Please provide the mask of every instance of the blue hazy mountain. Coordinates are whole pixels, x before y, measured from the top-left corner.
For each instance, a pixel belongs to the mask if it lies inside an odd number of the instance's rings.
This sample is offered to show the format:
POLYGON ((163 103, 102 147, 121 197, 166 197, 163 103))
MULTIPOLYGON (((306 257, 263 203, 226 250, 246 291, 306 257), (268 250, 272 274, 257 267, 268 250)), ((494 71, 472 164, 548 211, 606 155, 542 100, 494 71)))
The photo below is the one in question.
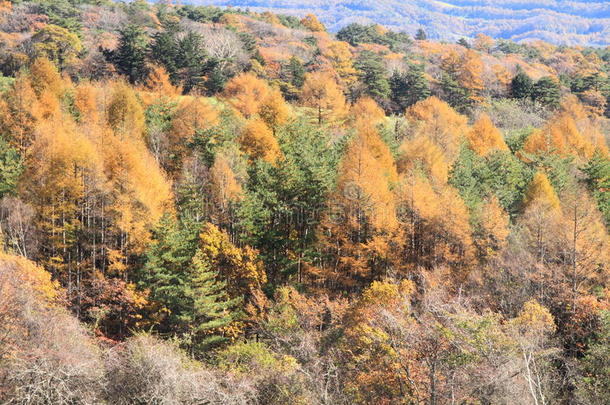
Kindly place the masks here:
POLYGON ((353 22, 366 23, 378 23, 393 29, 413 33, 419 28, 425 28, 430 38, 453 41, 462 37, 473 37, 478 33, 483 33, 496 38, 503 38, 521 41, 540 39, 559 44, 575 44, 605 46, 610 45, 610 2, 579 0, 572 1, 558 0, 447 0, 443 1, 405 0, 217 0, 186 0, 190 4, 229 6, 249 9, 253 11, 267 11, 298 16, 314 12, 333 32, 353 22))

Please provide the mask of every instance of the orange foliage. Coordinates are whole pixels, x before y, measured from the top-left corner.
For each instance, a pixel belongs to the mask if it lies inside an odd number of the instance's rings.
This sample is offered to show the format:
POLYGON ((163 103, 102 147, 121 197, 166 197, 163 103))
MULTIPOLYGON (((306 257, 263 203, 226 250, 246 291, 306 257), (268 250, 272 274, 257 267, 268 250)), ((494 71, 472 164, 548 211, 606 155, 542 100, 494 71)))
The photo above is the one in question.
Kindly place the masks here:
POLYGON ((153 66, 148 75, 144 84, 144 88, 149 91, 155 93, 166 96, 175 96, 181 93, 181 89, 176 87, 171 84, 169 76, 165 69, 161 66, 153 66))
POLYGON ((492 38, 484 34, 479 33, 476 37, 474 43, 474 48, 482 52, 490 52, 491 48, 494 46, 495 42, 492 38))
POLYGON ((224 154, 219 153, 216 157, 213 165, 210 170, 210 174, 212 185, 212 193, 214 199, 222 211, 226 210, 231 202, 241 200, 243 191, 241 186, 237 180, 227 158, 224 154))
POLYGON ((301 24, 311 31, 316 32, 324 32, 326 31, 326 27, 321 23, 315 15, 311 14, 307 14, 301 21, 301 24))
POLYGON ((217 110, 206 100, 202 98, 185 98, 178 107, 172 118, 171 126, 167 134, 167 146, 172 156, 172 161, 166 163, 168 171, 175 174, 179 172, 182 166, 184 159, 189 154, 189 146, 197 132, 210 128, 218 124, 219 119, 217 110))
POLYGON ((485 156, 494 151, 501 150, 506 152, 508 148, 500 131, 495 126, 487 114, 482 114, 467 134, 470 146, 478 155, 485 156))
POLYGON ((97 123, 99 118, 98 104, 97 100, 98 94, 98 88, 90 83, 82 83, 77 86, 75 90, 74 105, 80 116, 79 122, 86 124, 90 124, 97 123))
POLYGON ((415 136, 422 135, 430 138, 439 147, 451 162, 457 155, 459 146, 467 131, 467 118, 454 110, 445 102, 435 97, 431 97, 412 106, 407 110, 406 116, 413 124, 415 136))
POLYGON ((290 110, 289 106, 284 99, 280 91, 276 89, 272 89, 262 103, 259 110, 259 115, 264 122, 270 127, 275 134, 277 128, 287 122, 290 115, 290 110))
POLYGON ((145 119, 142 107, 136 96, 135 92, 129 85, 124 82, 116 82, 113 86, 110 101, 107 107, 107 117, 108 123, 113 130, 121 136, 136 139, 142 139, 144 133, 145 119))
POLYGON ((268 96, 271 90, 265 81, 257 77, 251 73, 243 73, 229 80, 224 91, 224 95, 230 105, 246 118, 250 118, 257 114, 262 103, 268 96))
POLYGON ((400 157, 398 161, 399 172, 404 173, 412 170, 421 171, 429 177, 434 183, 443 184, 447 183, 449 171, 449 165, 443 151, 428 137, 421 135, 413 139, 406 139, 400 147, 400 157))
POLYGON ((472 240, 468 209, 456 190, 446 185, 434 186, 425 178, 413 173, 401 176, 398 198, 400 205, 399 218, 407 236, 405 244, 405 248, 408 259, 415 264, 432 268, 444 264, 449 264, 456 270, 469 266, 474 258, 473 240, 472 240))
POLYGON ((36 123, 41 117, 41 113, 39 103, 28 76, 20 74, 17 78, 12 87, 0 101, 0 132, 5 136, 7 141, 19 151, 22 155, 26 155, 29 146, 33 140, 33 134, 36 123))
POLYGON ((244 152, 249 155, 252 160, 258 159, 262 159, 272 164, 276 162, 282 155, 279 145, 271 130, 267 126, 264 121, 257 119, 252 119, 247 123, 239 140, 240 143, 244 152))
POLYGON ((301 100, 304 105, 313 109, 316 111, 318 124, 320 125, 324 122, 331 123, 340 120, 345 116, 347 109, 345 97, 334 78, 330 74, 321 72, 314 72, 306 75, 306 79, 301 92, 301 100))
POLYGON ((570 97, 563 101, 560 110, 550 119, 542 130, 535 130, 527 139, 523 147, 524 151, 531 154, 552 153, 563 156, 574 155, 587 160, 598 150, 605 154, 608 153, 607 145, 601 129, 596 119, 591 119, 583 105, 574 97, 570 97))
POLYGON ((368 122, 372 124, 372 125, 376 125, 384 121, 386 117, 385 113, 373 99, 369 97, 361 97, 356 103, 351 106, 350 110, 350 114, 353 120, 357 121, 360 120, 368 122))

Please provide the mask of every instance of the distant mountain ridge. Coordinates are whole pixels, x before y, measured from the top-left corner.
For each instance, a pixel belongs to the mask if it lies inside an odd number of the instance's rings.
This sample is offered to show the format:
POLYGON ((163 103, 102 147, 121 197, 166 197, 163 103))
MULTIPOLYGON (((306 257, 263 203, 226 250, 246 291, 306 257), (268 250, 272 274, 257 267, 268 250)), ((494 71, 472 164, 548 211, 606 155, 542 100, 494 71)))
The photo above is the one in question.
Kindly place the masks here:
POLYGON ((302 16, 307 13, 314 13, 326 24, 331 31, 336 31, 352 22, 367 23, 376 23, 413 34, 419 28, 424 28, 432 39, 454 41, 462 37, 471 38, 480 33, 516 41, 525 41, 541 39, 556 44, 606 46, 610 45, 610 2, 580 0, 580 1, 546 0, 529 1, 521 0, 434 0, 430 1, 418 0, 301 0, 186 0, 189 4, 227 6, 245 8, 255 11, 263 11, 267 10, 279 13, 302 16))

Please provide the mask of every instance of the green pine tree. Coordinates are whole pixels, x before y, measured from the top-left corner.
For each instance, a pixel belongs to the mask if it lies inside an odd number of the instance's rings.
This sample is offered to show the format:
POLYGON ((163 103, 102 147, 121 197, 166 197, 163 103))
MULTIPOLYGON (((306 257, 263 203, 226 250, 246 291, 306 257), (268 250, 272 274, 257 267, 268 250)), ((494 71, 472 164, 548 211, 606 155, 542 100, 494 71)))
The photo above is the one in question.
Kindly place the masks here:
POLYGON ((550 77, 543 77, 534 84, 532 91, 532 97, 535 101, 539 102, 544 105, 554 108, 558 107, 560 102, 561 94, 560 88, 558 83, 550 77))
POLYGON ((412 64, 407 72, 394 72, 390 79, 391 95, 392 100, 398 107, 400 112, 404 111, 405 109, 414 104, 431 96, 429 81, 425 78, 423 67, 412 64))
POLYGON ((212 345, 224 341, 223 336, 215 333, 219 329, 229 324, 239 317, 238 306, 240 299, 230 299, 225 291, 226 284, 218 280, 217 275, 198 248, 200 224, 194 222, 182 223, 169 216, 165 216, 156 230, 154 240, 146 255, 146 262, 140 274, 138 285, 143 290, 149 291, 149 298, 153 306, 153 318, 157 319, 156 329, 159 333, 180 338, 183 343, 199 353, 212 345))
POLYGON ((238 307, 242 300, 241 298, 230 299, 226 292, 226 283, 218 280, 218 273, 211 269, 202 252, 198 250, 192 260, 192 274, 191 282, 187 289, 186 294, 193 303, 192 311, 187 313, 185 321, 193 327, 194 342, 197 350, 200 352, 212 346, 226 341, 225 337, 217 333, 220 329, 227 326, 240 317, 238 307))
POLYGON ((204 81, 204 77, 211 69, 207 54, 204 49, 202 36, 196 33, 191 31, 178 41, 177 46, 176 65, 179 71, 179 75, 185 92, 188 92, 202 85, 204 81))
POLYGON ((468 49, 472 48, 471 47, 471 46, 466 39, 462 37, 457 41, 457 45, 458 44, 468 49))
POLYGON ((607 227, 610 229, 610 159, 601 152, 597 152, 581 170, 586 174, 585 180, 590 191, 591 190, 605 221, 607 227))
POLYGON ((288 65, 288 69, 290 73, 291 84, 297 88, 301 88, 305 81, 305 75, 306 71, 301 60, 293 56, 290 60, 288 65))
POLYGON ((358 57, 354 65, 359 72, 361 82, 366 89, 366 93, 376 99, 383 99, 389 97, 390 93, 390 86, 387 78, 388 74, 386 69, 380 56, 370 51, 363 51, 358 57))
POLYGON ((451 75, 444 73, 441 82, 441 87, 443 94, 442 98, 456 110, 462 113, 466 111, 471 106, 473 101, 470 96, 470 92, 459 84, 451 75))
POLYGON ((517 73, 513 78, 510 85, 511 93, 511 98, 522 99, 526 99, 532 97, 533 85, 534 85, 532 80, 519 66, 517 73))
POLYGON ((158 330, 162 333, 185 333, 189 326, 184 324, 182 316, 188 312, 192 305, 185 293, 185 289, 189 287, 190 277, 188 270, 197 248, 197 233, 190 230, 181 229, 177 221, 169 216, 165 216, 161 221, 154 234, 154 241, 151 245, 146 255, 146 262, 140 274, 138 286, 143 290, 148 290, 150 299, 156 306, 155 310, 159 319, 158 330))
POLYGON ((120 32, 119 47, 114 51, 106 51, 106 57, 112 61, 117 68, 118 72, 126 76, 132 84, 141 82, 146 78, 148 71, 146 65, 146 56, 148 48, 148 37, 141 25, 129 24, 120 32))
POLYGON ((0 196, 14 192, 16 188, 23 169, 22 161, 18 153, 14 148, 10 147, 6 141, 0 137, 0 196))
POLYGON ((610 312, 604 310, 600 315, 600 320, 601 326, 595 338, 591 342, 584 358, 579 361, 580 374, 580 378, 577 383, 578 389, 577 394, 582 403, 598 405, 610 403, 610 380, 608 376, 610 372, 610 312))
POLYGON ((427 40, 428 37, 426 32, 423 28, 419 28, 416 33, 415 38, 417 40, 427 40))
POLYGON ((179 31, 179 25, 171 20, 167 20, 163 25, 163 30, 154 34, 150 47, 150 56, 153 62, 162 66, 163 66, 169 75, 172 82, 175 85, 179 84, 177 52, 178 52, 178 40, 177 35, 179 31))

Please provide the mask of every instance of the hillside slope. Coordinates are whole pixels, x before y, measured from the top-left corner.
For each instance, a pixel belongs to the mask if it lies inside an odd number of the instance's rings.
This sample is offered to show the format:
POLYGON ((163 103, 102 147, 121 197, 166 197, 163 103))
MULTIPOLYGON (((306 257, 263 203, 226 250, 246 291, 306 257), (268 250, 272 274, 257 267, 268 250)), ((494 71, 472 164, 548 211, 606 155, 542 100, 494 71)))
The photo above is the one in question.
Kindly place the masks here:
POLYGON ((607 46, 610 42, 610 3, 598 1, 569 1, 545 0, 531 1, 511 0, 507 1, 489 0, 449 0, 445 1, 403 0, 383 0, 372 2, 360 0, 340 0, 333 2, 318 0, 299 2, 292 0, 189 0, 190 3, 201 5, 214 5, 238 7, 259 11, 267 10, 293 15, 302 15, 310 12, 317 14, 331 30, 335 31, 352 22, 367 23, 378 23, 390 28, 402 30, 412 34, 420 27, 425 28, 431 38, 454 41, 462 37, 473 37, 478 33, 484 33, 493 37, 524 41, 540 39, 558 44, 607 46))

